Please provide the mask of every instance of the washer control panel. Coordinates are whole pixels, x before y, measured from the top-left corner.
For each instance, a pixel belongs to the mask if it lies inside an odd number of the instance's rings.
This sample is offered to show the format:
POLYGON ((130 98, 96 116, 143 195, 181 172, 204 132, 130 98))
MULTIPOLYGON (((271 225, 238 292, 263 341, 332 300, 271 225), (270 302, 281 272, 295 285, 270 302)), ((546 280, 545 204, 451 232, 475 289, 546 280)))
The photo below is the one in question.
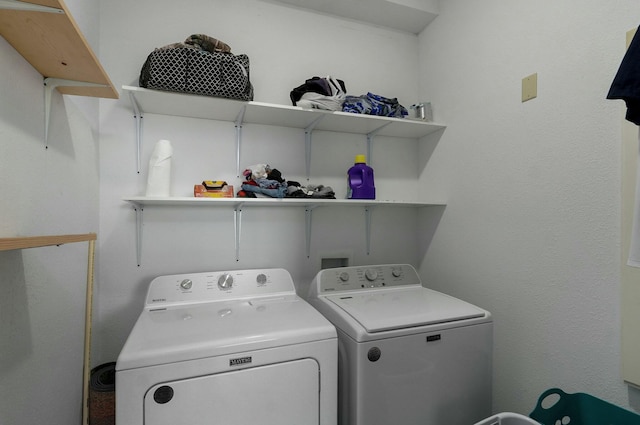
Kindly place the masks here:
POLYGON ((416 271, 411 265, 405 264, 389 264, 382 265, 346 267, 322 270, 316 276, 312 284, 311 291, 317 294, 330 293, 341 291, 365 290, 375 288, 393 287, 407 285, 422 285, 416 271))
POLYGON ((295 287, 291 275, 285 269, 257 269, 253 270, 243 270, 211 272, 160 276, 152 280, 148 289, 145 306, 149 308, 158 308, 169 305, 238 299, 291 294, 295 296, 295 287))

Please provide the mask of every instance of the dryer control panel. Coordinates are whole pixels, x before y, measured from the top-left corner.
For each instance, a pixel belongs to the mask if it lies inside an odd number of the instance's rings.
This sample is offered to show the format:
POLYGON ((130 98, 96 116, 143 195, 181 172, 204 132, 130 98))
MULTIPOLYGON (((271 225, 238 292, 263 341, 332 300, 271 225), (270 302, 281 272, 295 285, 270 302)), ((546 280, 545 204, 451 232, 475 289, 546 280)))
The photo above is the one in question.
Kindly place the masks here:
POLYGON ((388 264, 386 265, 360 266, 326 269, 319 272, 316 276, 311 286, 310 291, 311 296, 342 291, 346 291, 365 290, 375 288, 393 287, 411 285, 422 285, 416 270, 411 265, 405 264, 388 264))
POLYGON ((295 296, 295 287, 291 275, 285 269, 254 269, 197 273, 161 276, 153 279, 149 286, 145 304, 146 308, 156 308, 174 305, 241 299, 245 298, 250 299, 262 297, 295 296))

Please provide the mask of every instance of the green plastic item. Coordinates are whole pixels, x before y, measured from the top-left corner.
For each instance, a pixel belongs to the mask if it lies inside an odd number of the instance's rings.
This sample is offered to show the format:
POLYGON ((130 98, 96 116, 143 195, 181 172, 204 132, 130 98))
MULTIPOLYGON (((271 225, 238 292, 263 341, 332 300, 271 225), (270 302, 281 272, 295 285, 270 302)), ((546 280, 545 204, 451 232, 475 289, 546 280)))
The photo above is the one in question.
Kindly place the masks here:
POLYGON ((557 388, 551 388, 542 393, 535 408, 529 416, 544 425, 640 425, 640 415, 585 393, 568 394, 557 388), (549 406, 555 399, 555 403, 549 406))

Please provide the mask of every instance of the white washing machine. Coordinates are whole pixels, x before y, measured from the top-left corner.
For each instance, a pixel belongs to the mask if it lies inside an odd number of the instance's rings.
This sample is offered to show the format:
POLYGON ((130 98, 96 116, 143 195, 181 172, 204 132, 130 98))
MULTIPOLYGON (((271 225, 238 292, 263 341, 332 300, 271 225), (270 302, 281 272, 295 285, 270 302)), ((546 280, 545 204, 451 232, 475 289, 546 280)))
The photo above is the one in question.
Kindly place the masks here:
POLYGON ((423 287, 415 269, 409 265, 378 265, 329 269, 320 271, 312 282, 308 300, 337 327, 339 342, 339 418, 338 423, 342 425, 470 425, 491 415, 492 391, 492 353, 493 325, 490 313, 466 302, 423 287))
POLYGON ((116 362, 116 423, 124 425, 226 424, 233 425, 299 425, 304 424, 335 425, 337 420, 337 336, 334 326, 306 302, 297 296, 289 273, 281 268, 160 276, 150 283, 144 307, 116 362))

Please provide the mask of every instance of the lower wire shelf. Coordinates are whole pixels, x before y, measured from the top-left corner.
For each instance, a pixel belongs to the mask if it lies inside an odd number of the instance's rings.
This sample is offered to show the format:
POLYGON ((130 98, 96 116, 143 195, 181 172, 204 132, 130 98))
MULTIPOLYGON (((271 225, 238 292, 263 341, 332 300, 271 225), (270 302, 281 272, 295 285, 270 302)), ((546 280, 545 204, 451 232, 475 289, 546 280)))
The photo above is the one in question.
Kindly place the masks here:
POLYGON ((136 258, 138 266, 141 266, 143 212, 145 207, 171 207, 182 206, 206 208, 228 208, 233 210, 234 218, 235 242, 235 259, 239 262, 240 254, 241 225, 242 213, 243 208, 263 208, 267 207, 290 208, 305 208, 305 223, 306 255, 309 259, 310 252, 312 217, 313 210, 320 207, 355 207, 364 209, 366 225, 366 244, 367 256, 370 252, 371 214, 374 208, 381 208, 399 207, 406 208, 445 207, 446 203, 438 202, 424 202, 385 200, 339 199, 304 198, 207 198, 185 197, 152 197, 136 196, 122 199, 133 205, 136 215, 136 258))

